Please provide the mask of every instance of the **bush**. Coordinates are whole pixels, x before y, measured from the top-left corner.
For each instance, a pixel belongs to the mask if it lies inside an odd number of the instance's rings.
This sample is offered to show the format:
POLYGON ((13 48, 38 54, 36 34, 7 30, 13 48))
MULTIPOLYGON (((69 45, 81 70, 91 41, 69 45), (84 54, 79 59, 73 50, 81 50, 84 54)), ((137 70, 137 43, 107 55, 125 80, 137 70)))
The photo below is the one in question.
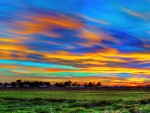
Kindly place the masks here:
POLYGON ((149 104, 150 102, 150 100, 148 99, 142 99, 144 100, 140 100, 140 104, 149 104))
MULTIPOLYGON (((135 107, 133 107, 128 110, 132 113, 139 113, 143 112, 139 109, 135 107)), ((147 113, 148 113, 148 112, 147 111, 147 113)))
POLYGON ((114 110, 121 109, 123 107, 122 103, 115 103, 113 106, 114 110))
POLYGON ((150 113, 150 108, 146 108, 148 109, 144 109, 143 108, 142 113, 150 113))

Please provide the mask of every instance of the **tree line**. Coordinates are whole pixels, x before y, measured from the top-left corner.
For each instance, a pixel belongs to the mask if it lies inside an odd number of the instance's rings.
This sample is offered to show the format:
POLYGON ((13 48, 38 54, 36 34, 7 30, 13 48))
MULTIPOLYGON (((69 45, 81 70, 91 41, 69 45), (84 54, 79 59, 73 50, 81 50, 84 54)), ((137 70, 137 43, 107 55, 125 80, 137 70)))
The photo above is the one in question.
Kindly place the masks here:
POLYGON ((18 81, 17 79, 14 83, 13 81, 10 83, 5 82, 4 84, 0 83, 1 88, 2 86, 5 87, 49 87, 53 86, 58 87, 92 87, 101 86, 101 82, 100 81, 96 83, 92 82, 81 84, 76 81, 77 82, 73 82, 70 80, 63 82, 57 82, 52 85, 50 82, 36 81, 32 82, 26 81, 22 81, 20 78, 18 81))

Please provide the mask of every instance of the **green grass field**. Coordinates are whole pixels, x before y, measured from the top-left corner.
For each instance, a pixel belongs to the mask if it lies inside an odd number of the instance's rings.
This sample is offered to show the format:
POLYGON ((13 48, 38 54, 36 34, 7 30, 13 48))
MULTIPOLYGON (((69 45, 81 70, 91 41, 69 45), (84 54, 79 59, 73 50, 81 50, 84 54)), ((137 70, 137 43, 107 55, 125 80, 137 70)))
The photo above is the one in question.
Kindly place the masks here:
POLYGON ((0 113, 150 113, 150 91, 142 91, 136 90, 138 91, 118 91, 120 90, 114 91, 63 91, 51 91, 45 90, 47 91, 29 90, 0 90, 0 113))

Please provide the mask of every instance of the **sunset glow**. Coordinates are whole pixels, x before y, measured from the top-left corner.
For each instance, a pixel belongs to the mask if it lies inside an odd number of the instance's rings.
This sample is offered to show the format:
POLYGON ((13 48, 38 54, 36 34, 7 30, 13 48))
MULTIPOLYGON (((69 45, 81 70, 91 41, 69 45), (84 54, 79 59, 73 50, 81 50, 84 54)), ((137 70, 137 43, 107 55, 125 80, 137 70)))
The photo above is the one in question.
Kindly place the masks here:
POLYGON ((78 81, 79 83, 90 82, 96 82, 101 81, 102 85, 126 85, 128 86, 145 85, 150 83, 150 6, 150 1, 148 0, 94 0, 26 0, 24 1, 20 0, 16 1, 12 0, 10 1, 0 0, 0 82, 10 82, 19 79, 33 81, 49 81, 52 83, 59 82, 63 82, 67 80, 78 81))

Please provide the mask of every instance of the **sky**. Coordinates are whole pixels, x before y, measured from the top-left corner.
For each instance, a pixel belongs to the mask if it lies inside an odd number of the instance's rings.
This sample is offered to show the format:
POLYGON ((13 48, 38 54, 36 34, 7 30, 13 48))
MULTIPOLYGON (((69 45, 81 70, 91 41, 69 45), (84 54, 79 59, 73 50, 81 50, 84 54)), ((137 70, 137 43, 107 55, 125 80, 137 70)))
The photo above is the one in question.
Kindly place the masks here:
POLYGON ((101 81, 103 85, 128 85, 132 86, 150 84, 150 6, 150 0, 17 0, 0 0, 0 82, 8 82, 15 81, 18 79, 33 81, 49 81, 52 83, 59 82, 63 82, 67 80, 78 81, 79 83, 88 82, 96 82, 101 81))

